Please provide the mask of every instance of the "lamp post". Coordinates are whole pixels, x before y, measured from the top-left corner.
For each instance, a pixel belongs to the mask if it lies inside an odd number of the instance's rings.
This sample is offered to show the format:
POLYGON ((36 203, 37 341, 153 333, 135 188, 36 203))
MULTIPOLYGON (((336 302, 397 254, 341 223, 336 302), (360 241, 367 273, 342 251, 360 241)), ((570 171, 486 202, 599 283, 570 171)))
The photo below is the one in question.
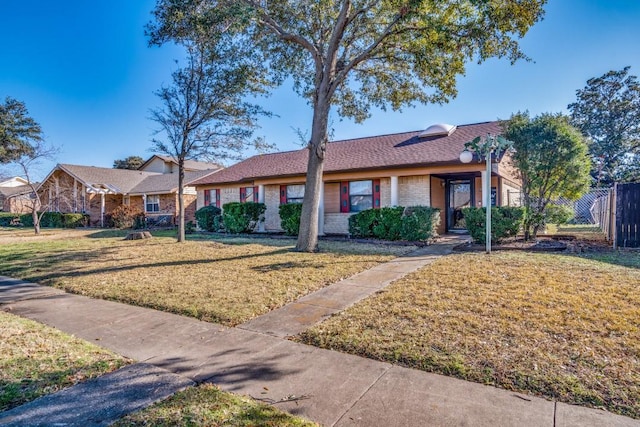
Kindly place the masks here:
POLYGON ((485 160, 486 166, 486 170, 484 184, 485 191, 483 191, 483 204, 486 210, 485 229, 485 242, 487 255, 491 253, 491 171, 492 157, 494 153, 498 156, 501 152, 506 150, 511 147, 513 143, 501 136, 495 136, 488 133, 485 138, 477 137, 469 142, 465 143, 465 148, 461 153, 459 157, 462 163, 470 163, 474 156, 474 151, 478 156, 479 161, 485 160))

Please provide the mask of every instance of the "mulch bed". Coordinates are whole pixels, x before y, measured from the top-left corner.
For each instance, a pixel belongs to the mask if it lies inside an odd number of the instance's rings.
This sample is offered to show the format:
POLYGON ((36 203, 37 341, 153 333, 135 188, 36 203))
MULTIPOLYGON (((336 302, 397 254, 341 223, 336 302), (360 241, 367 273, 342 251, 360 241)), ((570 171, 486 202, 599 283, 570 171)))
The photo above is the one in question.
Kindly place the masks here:
MULTIPOLYGON (((601 241, 595 241, 579 240, 572 236, 555 236, 553 237, 539 237, 535 240, 531 241, 525 241, 520 237, 504 241, 499 244, 492 245, 492 250, 514 250, 540 252, 566 252, 573 253, 610 251, 612 248, 607 242, 601 241)), ((485 245, 476 243, 465 243, 455 247, 453 250, 463 252, 478 252, 485 251, 485 245)))

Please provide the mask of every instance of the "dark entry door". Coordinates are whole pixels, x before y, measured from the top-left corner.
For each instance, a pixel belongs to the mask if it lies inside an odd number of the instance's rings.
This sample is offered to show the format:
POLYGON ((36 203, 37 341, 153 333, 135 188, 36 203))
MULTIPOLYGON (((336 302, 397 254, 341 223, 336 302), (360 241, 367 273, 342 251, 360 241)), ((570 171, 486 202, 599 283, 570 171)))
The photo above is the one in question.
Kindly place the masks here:
POLYGON ((471 181, 470 179, 459 179, 457 180, 449 180, 447 183, 448 198, 447 202, 447 225, 448 231, 466 231, 466 224, 462 212, 463 208, 472 206, 472 201, 473 191, 471 181))

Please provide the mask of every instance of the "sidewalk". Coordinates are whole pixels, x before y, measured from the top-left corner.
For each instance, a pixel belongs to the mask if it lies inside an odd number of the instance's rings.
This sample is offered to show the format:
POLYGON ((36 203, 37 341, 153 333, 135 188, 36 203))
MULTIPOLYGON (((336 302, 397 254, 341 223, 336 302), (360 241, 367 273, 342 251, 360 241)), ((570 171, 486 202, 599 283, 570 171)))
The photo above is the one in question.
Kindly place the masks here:
MULTIPOLYGON (((178 381, 168 381, 180 387, 191 382, 211 381, 227 391, 247 395, 273 404, 279 408, 329 426, 575 426, 640 426, 639 421, 601 411, 558 403, 495 388, 296 343, 278 338, 302 327, 302 320, 293 329, 266 327, 264 332, 256 332, 258 321, 249 322, 241 328, 229 328, 163 312, 69 294, 0 276, 0 309, 39 321, 97 344, 159 370, 157 375, 165 375, 165 370, 180 377, 178 381)), ((414 257, 404 257, 387 264, 373 275, 363 273, 344 285, 372 289, 394 279, 382 273, 420 267, 419 263, 430 263, 437 254, 419 253, 414 257), (374 278, 381 283, 372 286, 374 278)), ((43 418, 41 399, 0 415, 0 425, 7 415, 30 421, 20 425, 34 425, 43 418)), ((75 401, 76 407, 97 410, 95 399, 75 401)), ((272 319, 296 318, 284 307, 272 319)), ((337 286, 322 297, 341 299, 337 286)), ((306 305, 341 310, 328 303, 323 306, 307 300, 306 305)), ((424 250, 448 251, 446 246, 435 245, 424 250)), ((365 297, 359 292, 353 293, 353 299, 365 297)), ((59 420, 46 417, 49 426, 59 420)), ((308 323, 323 318, 324 314, 313 318, 308 323)), ((80 419, 76 425, 88 425, 80 419)))

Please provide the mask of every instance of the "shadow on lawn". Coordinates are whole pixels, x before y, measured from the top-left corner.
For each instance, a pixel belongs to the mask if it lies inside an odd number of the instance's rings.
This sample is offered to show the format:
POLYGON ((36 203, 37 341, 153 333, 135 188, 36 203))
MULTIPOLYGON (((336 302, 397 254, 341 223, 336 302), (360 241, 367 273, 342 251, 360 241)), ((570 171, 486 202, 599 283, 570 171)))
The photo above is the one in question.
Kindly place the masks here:
POLYGON ((598 251, 578 254, 565 254, 569 256, 575 256, 609 264, 630 268, 640 269, 640 250, 617 250, 619 251, 609 250, 611 251, 596 252, 598 251))
MULTIPOLYGON (((97 274, 158 267, 170 267, 207 264, 223 261, 232 261, 273 256, 288 253, 290 249, 278 249, 263 253, 241 255, 230 257, 214 259, 205 259, 170 261, 164 261, 145 263, 139 262, 129 265, 122 265, 85 269, 88 263, 99 260, 118 249, 115 248, 103 248, 99 250, 61 253, 44 256, 34 259, 31 253, 13 254, 13 263, 11 268, 0 270, 0 273, 12 276, 23 277, 28 276, 28 280, 35 282, 58 279, 64 277, 76 277, 97 274), (79 266, 78 262, 83 262, 79 266), (50 271, 55 267, 55 271, 50 271)), ((126 261, 120 258, 119 262, 126 261)))

